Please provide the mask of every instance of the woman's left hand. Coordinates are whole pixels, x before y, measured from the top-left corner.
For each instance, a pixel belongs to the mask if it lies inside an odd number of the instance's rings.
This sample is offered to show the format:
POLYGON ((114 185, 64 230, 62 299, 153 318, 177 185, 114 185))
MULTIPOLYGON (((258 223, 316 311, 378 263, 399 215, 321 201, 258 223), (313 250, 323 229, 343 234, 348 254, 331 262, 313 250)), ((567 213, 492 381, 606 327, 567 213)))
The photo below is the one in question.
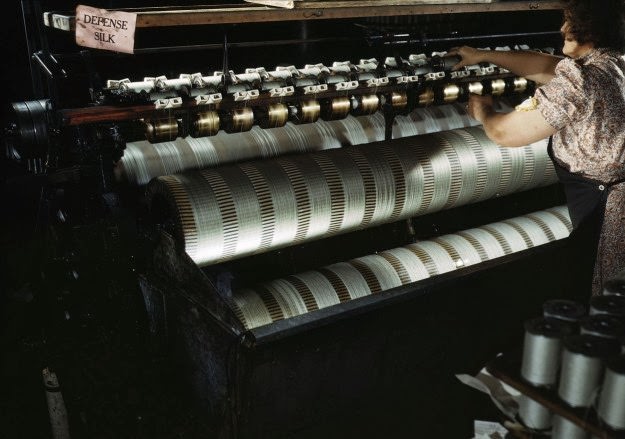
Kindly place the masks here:
POLYGON ((467 106, 467 113, 473 118, 483 123, 486 116, 490 113, 494 111, 493 106, 494 104, 492 96, 482 96, 474 94, 471 94, 467 106))

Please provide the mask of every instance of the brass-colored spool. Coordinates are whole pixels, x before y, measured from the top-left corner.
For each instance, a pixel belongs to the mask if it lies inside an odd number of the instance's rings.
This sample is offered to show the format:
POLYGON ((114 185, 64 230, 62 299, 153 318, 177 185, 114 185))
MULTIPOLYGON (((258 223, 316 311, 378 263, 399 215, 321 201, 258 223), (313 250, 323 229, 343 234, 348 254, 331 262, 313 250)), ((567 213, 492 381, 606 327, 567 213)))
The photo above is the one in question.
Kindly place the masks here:
POLYGON ((336 120, 343 119, 348 116, 351 109, 351 100, 347 97, 339 97, 330 100, 324 103, 322 110, 321 117, 325 120, 336 120))
POLYGON ((300 102, 295 106, 295 110, 292 116, 292 121, 297 124, 308 123, 313 123, 317 121, 320 115, 321 108, 319 102, 316 100, 313 99, 300 102))
POLYGON ((446 103, 451 103, 457 101, 460 95, 460 89, 458 85, 454 84, 448 84, 444 86, 443 91, 443 101, 446 103))
POLYGON ((365 95, 359 96, 355 99, 358 103, 356 111, 358 115, 369 115, 374 113, 379 110, 380 102, 380 98, 375 94, 370 95, 365 95))
POLYGON ((433 104, 435 97, 434 91, 430 88, 427 88, 421 92, 418 97, 418 104, 421 105, 425 105, 425 106, 433 104))
POLYGON ((506 88, 506 84, 504 80, 502 79, 496 79, 491 82, 491 92, 493 96, 499 96, 504 94, 506 88))
POLYGON ((472 82, 468 84, 467 88, 470 94, 482 95, 484 92, 484 85, 480 82, 472 82))
POLYGON ((402 110, 407 107, 408 103, 408 98, 406 93, 397 92, 393 92, 390 96, 390 100, 392 108, 396 110, 402 110))
POLYGON ((252 109, 248 107, 242 107, 233 109, 230 117, 230 121, 229 125, 227 129, 228 132, 240 132, 249 131, 252 127, 254 123, 254 114, 252 109))
POLYGON ((263 128, 272 128, 281 127, 285 125, 288 120, 289 113, 288 108, 285 104, 279 103, 274 104, 270 104, 265 113, 259 125, 263 128))
POLYGON ((528 87, 528 81, 526 78, 520 77, 516 77, 513 82, 514 90, 515 93, 522 93, 526 91, 528 87))
POLYGON ((205 111, 197 114, 191 132, 192 137, 199 137, 212 136, 217 134, 219 130, 220 126, 220 121, 219 114, 215 111, 205 111))
POLYGON ((167 118, 165 119, 149 120, 145 122, 145 135, 147 140, 151 143, 156 143, 174 140, 179 136, 179 127, 177 119, 173 118, 167 118))

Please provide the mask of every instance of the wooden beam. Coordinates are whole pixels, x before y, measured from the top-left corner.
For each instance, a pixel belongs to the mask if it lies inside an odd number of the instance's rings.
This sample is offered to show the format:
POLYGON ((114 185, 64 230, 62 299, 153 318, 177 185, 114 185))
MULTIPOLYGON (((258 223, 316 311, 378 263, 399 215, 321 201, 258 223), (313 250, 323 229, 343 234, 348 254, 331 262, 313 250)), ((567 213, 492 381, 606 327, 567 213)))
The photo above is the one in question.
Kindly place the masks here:
MULTIPOLYGON (((141 28, 261 22, 312 20, 411 15, 500 12, 557 10, 562 8, 562 2, 558 0, 530 1, 511 1, 487 3, 471 3, 423 4, 423 0, 351 0, 347 1, 307 1, 295 2, 294 9, 285 9, 262 6, 247 6, 243 5, 158 8, 121 9, 137 13, 137 27, 141 28)), ((74 17, 70 14, 65 13, 45 12, 43 21, 47 26, 66 31, 74 30, 74 17)))

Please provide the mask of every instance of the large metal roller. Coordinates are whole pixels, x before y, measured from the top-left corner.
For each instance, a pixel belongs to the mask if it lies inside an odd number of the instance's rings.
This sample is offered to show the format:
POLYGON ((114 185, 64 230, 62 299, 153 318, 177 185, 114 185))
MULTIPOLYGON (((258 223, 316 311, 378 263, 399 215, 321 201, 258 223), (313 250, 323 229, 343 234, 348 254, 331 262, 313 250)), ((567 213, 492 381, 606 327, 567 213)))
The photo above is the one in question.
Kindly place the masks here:
MULTIPOLYGON (((117 178, 121 181, 140 185, 148 183, 154 177, 249 159, 273 157, 283 154, 309 152, 349 145, 354 145, 384 140, 385 120, 380 112, 372 115, 359 117, 349 116, 343 120, 297 125, 288 122, 284 127, 264 130, 257 126, 246 132, 228 134, 222 131, 215 136, 195 138, 190 136, 156 144, 145 141, 129 142, 120 161, 115 170, 117 178)), ((466 115, 465 109, 462 105, 456 104, 417 109, 407 116, 396 116, 392 136, 396 138, 471 126, 478 123, 466 115)))
POLYGON ((179 242, 198 265, 208 265, 320 238, 390 222, 554 183, 556 176, 546 151, 546 141, 519 148, 501 148, 487 138, 482 128, 474 127, 366 145, 285 157, 160 177, 150 184, 148 194, 157 216, 166 212, 179 242))
POLYGON ((568 237, 572 227, 566 207, 562 206, 451 234, 339 263, 315 270, 293 275, 234 292, 231 301, 232 309, 246 328, 251 329, 357 298, 377 293, 461 268, 490 260, 568 237))

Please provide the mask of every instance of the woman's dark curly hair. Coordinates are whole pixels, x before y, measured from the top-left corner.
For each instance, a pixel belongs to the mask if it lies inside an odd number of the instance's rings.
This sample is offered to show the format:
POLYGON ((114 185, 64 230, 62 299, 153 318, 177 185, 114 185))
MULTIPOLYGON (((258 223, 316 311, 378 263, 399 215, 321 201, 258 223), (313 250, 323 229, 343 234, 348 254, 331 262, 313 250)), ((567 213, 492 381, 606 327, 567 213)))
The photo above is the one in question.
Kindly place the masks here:
POLYGON ((621 52, 625 51, 625 0, 565 0, 564 18, 569 25, 568 32, 578 43, 582 44, 590 42, 594 43, 595 47, 615 49, 621 52))

